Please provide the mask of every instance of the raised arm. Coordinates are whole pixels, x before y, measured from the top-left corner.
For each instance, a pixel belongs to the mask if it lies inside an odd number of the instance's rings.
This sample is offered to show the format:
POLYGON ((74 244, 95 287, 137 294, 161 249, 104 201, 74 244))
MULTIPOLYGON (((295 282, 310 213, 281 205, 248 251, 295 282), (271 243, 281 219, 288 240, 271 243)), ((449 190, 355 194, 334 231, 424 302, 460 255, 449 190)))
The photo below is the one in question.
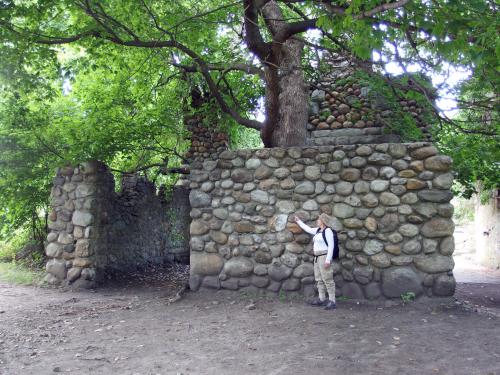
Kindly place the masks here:
POLYGON ((307 225, 303 222, 297 217, 295 217, 295 220, 298 225, 306 232, 312 235, 315 235, 317 232, 317 228, 312 228, 307 225))

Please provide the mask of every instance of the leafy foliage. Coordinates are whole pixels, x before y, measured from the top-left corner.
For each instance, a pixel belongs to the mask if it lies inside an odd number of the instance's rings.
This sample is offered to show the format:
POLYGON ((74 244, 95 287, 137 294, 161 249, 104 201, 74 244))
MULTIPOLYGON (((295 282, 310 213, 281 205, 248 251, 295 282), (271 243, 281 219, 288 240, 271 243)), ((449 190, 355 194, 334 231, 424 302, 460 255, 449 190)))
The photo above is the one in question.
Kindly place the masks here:
POLYGON ((480 182, 484 191, 489 191, 497 189, 500 185, 500 149, 498 143, 498 139, 481 135, 468 135, 458 132, 453 129, 449 129, 440 133, 440 139, 438 143, 441 152, 452 157, 454 162, 453 167, 455 174, 455 180, 460 184, 454 185, 455 193, 463 196, 469 199, 473 194, 478 192, 477 187, 480 182))
MULTIPOLYGON (((217 109, 212 105, 203 109, 208 123, 223 127, 232 135, 233 147, 254 147, 258 144, 255 131, 237 126, 256 127, 261 123, 253 118, 260 99, 273 88, 263 71, 279 70, 279 56, 280 36, 299 37, 306 41, 302 69, 317 75, 310 62, 326 51, 340 51, 382 69, 387 62, 396 61, 405 68, 417 64, 424 73, 443 72, 452 65, 470 71, 471 78, 454 93, 461 96, 461 122, 450 121, 437 112, 444 130, 438 135, 441 149, 454 157, 459 179, 469 191, 478 179, 490 187, 498 185, 498 138, 464 135, 463 131, 474 133, 498 134, 498 96, 500 49, 498 8, 494 2, 482 0, 391 1, 369 0, 292 2, 283 0, 267 2, 279 6, 284 33, 275 33, 269 25, 277 20, 263 20, 262 2, 218 0, 176 1, 142 0, 29 0, 0 0, 0 191, 1 201, 0 234, 5 237, 21 224, 39 216, 42 224, 54 168, 92 158, 103 160, 117 171, 143 169, 144 173, 158 182, 172 180, 161 175, 162 166, 175 166, 182 163, 181 155, 188 146, 182 120, 190 101, 190 90, 195 86, 216 95, 217 109), (256 8, 257 21, 249 24, 247 10, 256 8), (312 29, 319 31, 317 38, 303 33, 312 29), (371 62, 374 51, 384 58, 371 62), (274 55, 277 65, 267 60, 274 55)), ((392 127, 406 139, 418 139, 418 132, 408 115, 399 113, 396 98, 424 100, 431 90, 423 79, 409 80, 404 76, 394 81, 398 84, 416 83, 420 94, 402 89, 393 91, 380 81, 370 79, 373 90, 385 96, 395 115, 392 127)))

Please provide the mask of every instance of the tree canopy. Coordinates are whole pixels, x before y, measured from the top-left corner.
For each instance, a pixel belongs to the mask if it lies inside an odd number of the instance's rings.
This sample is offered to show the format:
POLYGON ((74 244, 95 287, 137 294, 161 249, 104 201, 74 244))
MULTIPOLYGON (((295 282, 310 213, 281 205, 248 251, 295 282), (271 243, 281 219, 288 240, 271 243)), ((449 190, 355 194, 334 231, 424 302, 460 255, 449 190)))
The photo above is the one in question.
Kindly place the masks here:
MULTIPOLYGON (((488 144, 493 151, 497 145, 500 49, 498 7, 495 2, 486 0, 392 0, 340 0, 336 1, 314 0, 184 0, 168 1, 146 0, 0 0, 0 191, 8 220, 22 221, 46 204, 53 168, 66 163, 93 158, 101 159, 117 170, 135 170, 151 166, 147 173, 156 176, 161 165, 180 165, 186 144, 183 116, 189 108, 190 89, 197 86, 210 93, 213 104, 207 111, 214 123, 225 126, 236 141, 253 139, 248 129, 259 130, 265 146, 303 145, 308 112, 307 78, 314 74, 318 56, 333 51, 344 54, 368 69, 368 73, 384 71, 388 63, 396 63, 405 71, 416 69, 423 73, 445 75, 454 66, 469 72, 469 78, 448 92, 456 97, 460 115, 452 119, 436 107, 435 92, 413 79, 404 83, 428 100, 441 127, 440 144, 451 153, 456 152, 462 136, 475 144, 463 150, 464 182, 484 178, 492 169, 478 167, 467 154, 488 144), (264 113, 263 120, 256 114, 262 104, 264 113)), ((480 160, 496 169, 497 153, 488 151, 480 160)), ((490 185, 499 183, 495 176, 490 185)))

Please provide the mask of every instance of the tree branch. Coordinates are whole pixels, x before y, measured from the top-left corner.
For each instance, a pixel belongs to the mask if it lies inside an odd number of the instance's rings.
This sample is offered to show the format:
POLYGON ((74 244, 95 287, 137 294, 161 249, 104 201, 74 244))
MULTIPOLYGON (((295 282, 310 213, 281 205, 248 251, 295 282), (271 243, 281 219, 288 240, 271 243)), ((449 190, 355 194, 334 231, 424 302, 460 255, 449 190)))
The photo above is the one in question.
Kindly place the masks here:
MULTIPOLYGON (((265 79, 264 72, 260 69, 254 66, 248 64, 240 63, 231 64, 227 66, 220 65, 216 64, 211 64, 207 63, 207 66, 210 71, 241 71, 250 74, 257 75, 263 79, 265 79)), ((195 65, 185 65, 173 62, 172 60, 171 64, 176 67, 184 70, 184 71, 192 73, 196 72, 200 72, 199 66, 195 65)))
POLYGON ((264 41, 263 37, 260 31, 258 24, 258 9, 255 3, 255 0, 243 0, 244 8, 244 15, 245 37, 245 42, 247 43, 249 50, 259 57, 263 61, 267 61, 271 51, 270 45, 264 41))

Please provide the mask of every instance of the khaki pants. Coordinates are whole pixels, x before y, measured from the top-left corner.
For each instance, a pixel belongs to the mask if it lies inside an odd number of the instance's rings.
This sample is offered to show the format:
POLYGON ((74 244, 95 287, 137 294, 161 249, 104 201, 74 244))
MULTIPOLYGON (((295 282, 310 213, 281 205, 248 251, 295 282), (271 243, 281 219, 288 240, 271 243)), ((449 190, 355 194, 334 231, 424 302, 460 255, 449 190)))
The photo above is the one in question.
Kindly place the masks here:
POLYGON ((331 264, 326 270, 324 266, 326 255, 322 255, 314 258, 314 274, 317 285, 320 300, 326 300, 326 292, 328 292, 329 299, 335 302, 335 283, 333 277, 333 268, 331 264))

